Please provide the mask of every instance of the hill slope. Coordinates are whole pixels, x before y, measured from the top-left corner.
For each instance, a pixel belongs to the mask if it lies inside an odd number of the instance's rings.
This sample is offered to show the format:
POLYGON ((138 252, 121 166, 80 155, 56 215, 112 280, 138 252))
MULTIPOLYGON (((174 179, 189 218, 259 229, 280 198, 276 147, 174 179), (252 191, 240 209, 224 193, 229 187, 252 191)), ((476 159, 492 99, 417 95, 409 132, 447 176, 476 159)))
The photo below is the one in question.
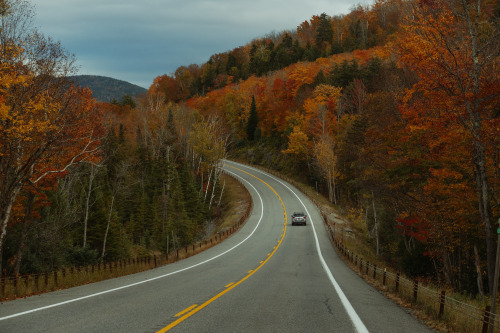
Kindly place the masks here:
POLYGON ((93 93, 93 97, 97 100, 103 102, 110 102, 114 99, 120 101, 124 95, 130 95, 133 97, 148 91, 145 88, 132 84, 128 82, 108 77, 91 75, 80 75, 71 77, 75 80, 75 83, 83 87, 88 87, 93 93))

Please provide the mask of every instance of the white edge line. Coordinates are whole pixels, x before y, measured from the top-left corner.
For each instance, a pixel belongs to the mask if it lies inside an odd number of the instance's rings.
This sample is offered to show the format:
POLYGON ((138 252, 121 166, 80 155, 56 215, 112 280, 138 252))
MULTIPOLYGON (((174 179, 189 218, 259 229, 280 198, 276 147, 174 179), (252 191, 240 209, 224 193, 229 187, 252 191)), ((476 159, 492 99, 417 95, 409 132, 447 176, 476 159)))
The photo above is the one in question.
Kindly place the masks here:
MULTIPOLYGON (((311 223, 316 244, 316 248, 322 265, 326 273, 340 298, 341 301, 345 309, 354 325, 356 330, 361 333, 368 333, 368 330, 356 312, 347 298, 331 272, 324 259, 319 245, 319 242, 312 218, 311 223)), ((288 185, 284 183, 279 179, 268 173, 260 170, 240 163, 232 162, 233 163, 244 166, 248 168, 264 174, 269 177, 280 183, 296 196, 296 197, 301 203, 306 211, 307 215, 310 216, 310 215, 304 203, 299 197, 288 185)))
POLYGON ((249 235, 239 243, 227 250, 211 258, 194 265, 172 272, 142 281, 111 289, 100 292, 77 298, 73 299, 30 310, 25 311, 2 317, 0 317, 0 321, 9 319, 44 310, 87 299, 120 290, 128 288, 149 282, 169 276, 177 273, 182 272, 201 265, 211 261, 233 250, 242 244, 250 238, 255 232, 259 226, 263 218, 264 206, 262 198, 259 193, 252 184, 240 176, 232 172, 225 170, 227 172, 239 178, 249 184, 255 191, 259 197, 261 204, 261 212, 259 220, 255 227, 249 235))

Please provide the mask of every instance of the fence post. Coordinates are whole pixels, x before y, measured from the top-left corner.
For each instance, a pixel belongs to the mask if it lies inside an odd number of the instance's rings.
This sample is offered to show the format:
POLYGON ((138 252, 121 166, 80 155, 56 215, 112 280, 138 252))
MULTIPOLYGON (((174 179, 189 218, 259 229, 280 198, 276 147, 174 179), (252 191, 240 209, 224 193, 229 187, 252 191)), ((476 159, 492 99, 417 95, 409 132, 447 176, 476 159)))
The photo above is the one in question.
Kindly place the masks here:
POLYGON ((375 263, 373 270, 373 279, 376 279, 376 274, 377 266, 375 263))
POLYGON ((396 282, 395 287, 397 292, 399 292, 399 284, 400 274, 398 271, 396 278, 396 282))
POLYGON ((363 264, 363 260, 361 257, 360 259, 360 272, 362 273, 363 264))
POLYGON ((157 259, 155 254, 154 256, 154 266, 156 269, 157 265, 157 259))
POLYGON ((367 261, 366 264, 366 275, 368 275, 369 269, 369 261, 367 261))
POLYGON ((413 294, 414 302, 418 301, 417 300, 418 288, 418 282, 416 279, 414 282, 413 294))
POLYGON ((14 282, 13 280, 14 285, 14 289, 16 294, 18 293, 18 288, 17 288, 19 276, 17 274, 14 278, 14 282))
POLYGON ((490 307, 488 304, 485 308, 483 319, 482 321, 483 321, 482 333, 487 333, 488 331, 490 319, 490 315, 491 315, 490 311, 490 307))
POLYGON ((444 312, 445 298, 445 291, 443 290, 441 291, 440 300, 440 306, 438 318, 441 318, 444 312))
POLYGON ((385 287, 386 281, 386 268, 384 268, 383 279, 383 284, 385 287))

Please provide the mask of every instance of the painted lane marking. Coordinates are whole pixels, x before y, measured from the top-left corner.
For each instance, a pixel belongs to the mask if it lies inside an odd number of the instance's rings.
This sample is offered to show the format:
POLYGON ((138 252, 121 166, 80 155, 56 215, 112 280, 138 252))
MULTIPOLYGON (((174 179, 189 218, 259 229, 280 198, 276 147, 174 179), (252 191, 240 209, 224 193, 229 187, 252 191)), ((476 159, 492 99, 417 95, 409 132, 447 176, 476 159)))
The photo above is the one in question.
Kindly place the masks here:
MULTIPOLYGON (((211 298, 204 303, 194 309, 165 327, 155 333, 165 333, 207 306, 214 301, 221 297, 228 292, 243 282, 255 273, 268 262, 278 249, 284 239, 286 232, 286 226, 285 229, 280 240, 279 241, 277 246, 275 246, 273 251, 267 255, 267 257, 265 260, 260 262, 260 264, 256 269, 249 271, 247 275, 239 281, 233 284, 231 284, 224 290, 211 298)), ((261 179, 243 170, 236 168, 232 166, 228 166, 245 173, 259 180, 269 187, 275 194, 279 199, 282 205, 284 212, 285 223, 286 225, 287 216, 285 207, 283 202, 281 198, 275 190, 267 183, 261 179)))
MULTIPOLYGON (((322 254, 318 238, 314 224, 311 218, 311 223, 315 240, 317 252, 321 263, 324 270, 331 282, 340 299, 356 330, 361 333, 369 332, 359 316, 354 309, 338 283, 333 276, 322 254)), ((283 183, 280 179, 273 176, 269 174, 254 168, 250 167, 235 162, 231 162, 233 163, 244 166, 250 169, 266 175, 271 178, 278 182, 288 189, 300 202, 303 206, 308 216, 311 216, 302 200, 299 197, 287 184, 283 183)))
POLYGON ((187 312, 188 312, 197 306, 199 305, 195 304, 191 306, 182 311, 175 315, 175 317, 177 317, 181 316, 187 312))
POLYGON ((261 221, 262 221, 264 208, 262 198, 258 192, 253 185, 241 177, 233 173, 231 173, 241 179, 250 185, 257 194, 260 200, 261 206, 261 210, 260 217, 257 224, 249 235, 239 243, 227 250, 213 257, 194 265, 169 273, 134 283, 119 287, 92 294, 45 306, 25 311, 2 317, 0 317, 0 321, 1 321, 48 309, 68 304, 87 299, 106 294, 128 288, 150 282, 159 279, 163 278, 188 270, 206 263, 216 259, 235 249, 249 239, 255 232, 260 225, 261 221))

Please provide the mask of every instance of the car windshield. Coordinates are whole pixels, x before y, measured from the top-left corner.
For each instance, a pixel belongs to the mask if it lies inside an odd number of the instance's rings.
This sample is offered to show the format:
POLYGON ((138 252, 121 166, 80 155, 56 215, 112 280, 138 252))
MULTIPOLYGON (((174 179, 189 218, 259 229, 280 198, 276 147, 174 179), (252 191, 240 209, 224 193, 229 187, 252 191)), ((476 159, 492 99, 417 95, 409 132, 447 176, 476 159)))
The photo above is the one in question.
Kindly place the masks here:
POLYGON ((294 215, 292 216, 297 217, 303 217, 306 215, 303 213, 294 213, 294 215))

